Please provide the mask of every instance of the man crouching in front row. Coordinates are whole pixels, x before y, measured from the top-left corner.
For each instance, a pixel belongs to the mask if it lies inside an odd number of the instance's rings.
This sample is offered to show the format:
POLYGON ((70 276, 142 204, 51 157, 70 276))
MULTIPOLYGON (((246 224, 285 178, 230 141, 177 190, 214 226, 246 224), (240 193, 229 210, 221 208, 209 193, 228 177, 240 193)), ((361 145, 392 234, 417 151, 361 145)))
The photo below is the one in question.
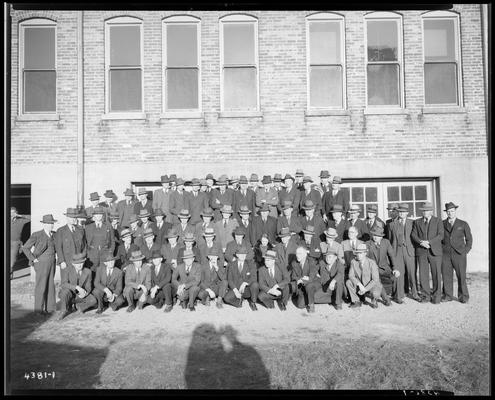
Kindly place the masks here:
POLYGON ((124 296, 128 303, 127 313, 135 310, 135 300, 138 300, 137 305, 137 309, 142 309, 147 299, 147 296, 151 287, 151 273, 149 264, 145 263, 143 265, 143 260, 145 257, 140 250, 132 252, 129 259, 132 263, 127 266, 125 274, 125 281, 124 296))
POLYGON ((195 254, 193 250, 185 250, 182 258, 184 262, 180 264, 174 269, 172 277, 172 284, 177 294, 178 299, 183 309, 189 308, 190 311, 195 311, 195 302, 200 290, 199 286, 201 281, 201 267, 199 263, 194 262, 195 254))
POLYGON ((96 298, 98 303, 97 314, 101 314, 104 310, 105 306, 109 305, 112 310, 116 311, 123 305, 125 301, 122 294, 123 288, 123 274, 121 270, 115 266, 115 260, 118 259, 109 252, 102 259, 104 265, 102 265, 97 269, 94 281, 94 289, 92 294, 96 298))

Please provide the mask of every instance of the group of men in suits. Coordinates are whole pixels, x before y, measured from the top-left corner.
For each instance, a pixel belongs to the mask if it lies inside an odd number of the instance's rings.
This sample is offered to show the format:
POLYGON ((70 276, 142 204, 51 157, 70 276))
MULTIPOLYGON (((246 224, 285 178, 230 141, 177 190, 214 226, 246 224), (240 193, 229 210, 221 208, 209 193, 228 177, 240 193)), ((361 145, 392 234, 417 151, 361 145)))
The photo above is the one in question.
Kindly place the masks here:
POLYGON ((328 171, 321 171, 319 186, 298 169, 296 176, 275 174, 274 179, 267 175, 260 181, 256 175, 229 180, 224 174, 215 182, 211 173, 203 180, 196 179, 186 182, 174 175, 161 177, 162 187, 154 191, 152 201, 143 187, 137 191, 137 201, 131 188, 124 192, 125 199, 115 204, 113 190, 106 190, 104 203, 96 192, 90 194, 91 207, 81 210, 69 208, 66 213, 67 224, 52 233, 54 218, 50 215, 43 217, 44 230, 34 233, 22 250, 35 265, 37 280, 34 310, 46 312, 54 309, 54 293, 47 281, 52 278, 56 262, 61 268, 63 307, 61 319, 71 312, 73 304, 80 313, 96 305, 98 314, 108 305, 115 310, 127 303, 129 312, 152 304, 169 312, 176 303, 193 311, 198 300, 207 306, 213 299, 219 309, 225 303, 239 308, 246 298, 251 309, 256 310, 258 301, 271 309, 276 302, 283 311, 291 297, 296 306, 314 312, 314 303, 328 303, 341 310, 343 301, 348 301, 353 309, 370 297, 370 306, 376 308, 379 299, 388 307, 392 300, 402 305, 407 293, 417 301, 435 303, 453 300, 453 270, 457 274, 459 302, 467 302, 469 297, 466 282, 466 255, 473 245, 469 224, 456 218, 457 205, 447 202, 445 210, 448 216, 444 221, 433 215, 433 204, 426 202, 421 209, 424 217, 413 220, 409 218, 408 204, 391 204, 391 218, 385 222, 378 217, 377 207, 368 205, 366 220, 359 219, 360 208, 349 200, 341 188, 341 179, 335 175, 331 181, 328 171), (80 262, 88 268, 78 269, 80 262), (419 281, 417 286, 417 266, 419 270, 419 281), (430 274, 434 284, 430 288, 430 274))

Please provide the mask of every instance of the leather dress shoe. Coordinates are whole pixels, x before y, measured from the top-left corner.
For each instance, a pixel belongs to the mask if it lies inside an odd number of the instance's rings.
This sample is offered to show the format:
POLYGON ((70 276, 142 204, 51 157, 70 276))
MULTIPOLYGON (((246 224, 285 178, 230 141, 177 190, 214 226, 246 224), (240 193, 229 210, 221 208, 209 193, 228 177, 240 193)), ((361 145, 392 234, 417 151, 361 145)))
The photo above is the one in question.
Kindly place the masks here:
POLYGON ((342 310, 342 304, 335 304, 334 307, 336 310, 342 310))
POLYGON ((96 311, 96 314, 100 314, 103 313, 103 309, 102 308, 98 308, 96 311))
POLYGON ((249 305, 252 311, 256 311, 258 310, 256 304, 253 302, 249 302, 249 305))
POLYGON ((164 312, 168 313, 169 312, 172 310, 173 306, 171 305, 166 305, 165 310, 164 308, 164 312))
POLYGON ((189 310, 192 311, 196 311, 194 304, 192 304, 188 306, 189 310))
POLYGON ((126 311, 129 312, 129 313, 134 311, 136 307, 133 305, 132 305, 128 307, 126 311))

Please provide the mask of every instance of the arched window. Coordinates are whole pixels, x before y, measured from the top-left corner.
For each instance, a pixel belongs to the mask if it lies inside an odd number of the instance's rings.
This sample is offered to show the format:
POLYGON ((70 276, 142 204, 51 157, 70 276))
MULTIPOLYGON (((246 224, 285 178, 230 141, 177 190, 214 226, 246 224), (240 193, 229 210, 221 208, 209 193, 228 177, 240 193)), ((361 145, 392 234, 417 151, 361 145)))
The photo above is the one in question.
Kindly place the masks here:
POLYGON ((402 15, 391 12, 374 12, 365 15, 365 27, 366 55, 367 107, 388 107, 404 108, 404 83, 402 37, 403 33, 402 26, 402 15))
POLYGON ((56 37, 56 31, 57 25, 55 21, 43 18, 35 18, 22 21, 19 25, 19 103, 20 107, 19 114, 55 114, 57 110, 56 101, 57 62, 56 37))
POLYGON ((462 84, 460 38, 459 17, 456 13, 445 11, 433 11, 422 15, 423 30, 424 68, 424 83, 425 105, 449 105, 462 106, 462 84))
POLYGON ((246 15, 237 14, 225 16, 220 19, 221 87, 221 111, 259 111, 259 72, 258 49, 258 22, 256 18, 246 15))
POLYGON ((105 22, 105 65, 106 77, 105 81, 106 93, 106 113, 114 113, 143 112, 143 46, 142 23, 140 19, 133 17, 116 17, 110 19, 105 22))
POLYGON ((332 13, 317 13, 306 17, 307 69, 308 109, 346 109, 346 93, 345 52, 345 31, 344 16, 332 13))

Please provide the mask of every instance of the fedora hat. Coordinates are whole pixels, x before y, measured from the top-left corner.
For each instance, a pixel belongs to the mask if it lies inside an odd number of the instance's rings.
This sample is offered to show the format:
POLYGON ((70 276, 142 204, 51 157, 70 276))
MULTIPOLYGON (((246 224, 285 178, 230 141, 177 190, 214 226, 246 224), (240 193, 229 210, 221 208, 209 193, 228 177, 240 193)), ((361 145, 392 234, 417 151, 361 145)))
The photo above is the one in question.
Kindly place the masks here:
POLYGON ((352 205, 351 205, 349 209, 349 213, 359 213, 360 211, 360 209, 358 205, 354 204, 352 205))
POLYGON ((161 254, 160 250, 155 250, 157 249, 153 250, 151 255, 151 259, 163 258, 162 254, 161 254))
POLYGON ((307 199, 303 204, 303 206, 302 208, 306 210, 314 209, 316 207, 311 199, 307 199))
POLYGON ((290 179, 294 181, 295 179, 293 176, 287 173, 284 178, 284 182, 286 179, 290 179))
POLYGON ((167 233, 165 237, 166 238, 173 238, 178 237, 180 236, 176 228, 174 227, 172 227, 167 233))
POLYGON ((405 203, 401 203, 400 205, 395 205, 398 206, 394 208, 396 211, 401 212, 409 212, 409 204, 405 203))
POLYGON ((268 184, 272 183, 272 180, 270 175, 264 175, 262 180, 262 184, 268 184))
POLYGON ((232 205, 228 204, 225 204, 221 207, 220 212, 223 213, 228 213, 232 214, 233 212, 232 205))
POLYGON ((321 252, 320 248, 310 248, 312 249, 307 249, 309 250, 308 255, 313 258, 315 258, 317 259, 321 257, 321 252))
POLYGON ((443 211, 448 211, 448 210, 453 208, 457 209, 459 206, 454 204, 453 202, 450 202, 445 204, 445 210, 443 211))
POLYGON ((72 264, 82 264, 87 260, 86 255, 83 251, 82 253, 77 253, 73 254, 71 261, 72 264))
POLYGON ((246 231, 245 227, 241 225, 242 226, 237 226, 234 231, 234 235, 240 235, 245 236, 247 232, 246 231))
POLYGON ((184 186, 192 186, 192 182, 191 180, 188 180, 184 181, 184 186))
POLYGON ((304 176, 303 170, 301 169, 297 169, 295 175, 296 177, 300 177, 304 176))
POLYGON ((190 213, 188 209, 182 209, 178 215, 179 220, 180 219, 182 218, 186 219, 184 218, 189 218, 191 217, 190 213))
POLYGON ((343 214, 344 210, 344 209, 342 205, 340 204, 333 204, 331 210, 330 208, 330 213, 337 212, 342 212, 343 214))
POLYGON ((116 211, 111 211, 109 215, 110 216, 110 220, 116 220, 120 219, 119 213, 116 211))
POLYGON ((339 236, 338 235, 337 231, 333 228, 329 227, 328 229, 324 231, 325 235, 326 236, 331 238, 335 238, 339 236))
POLYGON ((195 240, 194 234, 191 232, 186 232, 183 237, 183 241, 186 242, 194 242, 195 240))
POLYGON ((210 179, 214 181, 214 178, 212 174, 210 173, 207 174, 205 179, 207 180, 210 179))
POLYGON ((390 203, 388 207, 387 206, 387 210, 393 211, 394 210, 398 210, 396 209, 400 206, 396 203, 390 203))
POLYGON ((67 208, 67 212, 63 214, 66 215, 68 217, 76 218, 78 214, 77 210, 74 208, 67 208))
POLYGON ((335 184, 341 184, 342 182, 341 177, 339 176, 334 176, 332 180, 332 183, 335 184))
POLYGON ((107 251, 104 256, 102 261, 105 263, 106 262, 112 261, 117 259, 118 258, 111 253, 113 252, 107 251))
POLYGON ((293 207, 292 202, 293 201, 288 200, 284 200, 282 205, 282 209, 285 209, 293 207))
POLYGON ((186 184, 185 183, 183 179, 179 177, 180 178, 175 179, 177 180, 175 181, 177 186, 182 185, 186 184))
POLYGON ((193 178, 191 182, 192 186, 200 186, 201 184, 199 179, 197 178, 193 178))
POLYGON ((330 176, 329 171, 327 170, 322 170, 320 173, 319 177, 322 178, 329 178, 330 176))
POLYGON ((139 220, 136 214, 131 214, 129 218, 129 224, 131 224, 131 223, 139 221, 139 220))
POLYGON ((311 177, 309 176, 304 176, 303 179, 303 181, 301 182, 305 183, 310 182, 312 183, 313 181, 311 177))
POLYGON ((268 212, 270 211, 269 206, 267 203, 262 203, 262 204, 259 209, 259 212, 268 212))
POLYGON ((146 218, 151 216, 151 215, 147 209, 141 209, 139 212, 138 218, 146 218))
POLYGON ((257 174, 253 173, 254 174, 251 174, 249 181, 252 182, 258 182, 259 180, 259 178, 257 174))
POLYGON ((239 214, 250 214, 251 212, 252 211, 248 208, 249 207, 245 205, 241 205, 241 207, 239 209, 239 214))
POLYGON ((137 249, 139 250, 133 251, 131 253, 131 257, 128 259, 131 261, 137 261, 142 260, 146 257, 142 254, 141 250, 137 249))
POLYGON ((130 230, 131 229, 125 228, 120 232, 120 238, 124 238, 125 237, 131 236, 132 234, 130 230))
POLYGON ((314 226, 310 225, 307 225, 305 229, 302 230, 303 233, 306 234, 314 235, 315 234, 315 230, 314 226))
POLYGON ((229 183, 231 184, 235 184, 239 182, 239 178, 236 176, 234 176, 230 178, 229 183))
POLYGON ((135 195, 133 191, 131 190, 133 189, 127 188, 123 194, 126 196, 133 196, 135 195))
POLYGON ((246 246, 244 245, 242 245, 238 247, 236 251, 236 254, 248 254, 248 250, 246 246))
POLYGON ((195 255, 193 250, 184 250, 184 254, 182 255, 182 259, 195 258, 195 255))
POLYGON ((371 205, 367 205, 366 210, 369 214, 369 212, 375 213, 378 213, 378 209, 376 205, 374 204, 369 204, 371 205))
POLYGON ((282 229, 281 227, 280 233, 279 231, 278 237, 282 237, 289 236, 291 235, 289 227, 283 227, 282 229))
POLYGON ((353 249, 353 253, 355 254, 360 253, 366 253, 368 251, 367 247, 365 243, 361 243, 357 245, 355 249, 353 249))
POLYGON ((385 235, 383 227, 381 225, 379 226, 373 227, 370 231, 370 235, 373 236, 377 236, 384 237, 385 235))
POLYGON ((169 183, 169 179, 168 175, 162 175, 161 178, 161 183, 169 183))
POLYGON ((212 246, 212 247, 208 249, 207 253, 207 257, 219 257, 219 251, 217 247, 216 246, 212 246))
POLYGON ((424 211, 433 211, 434 209, 434 207, 432 203, 430 202, 424 202, 422 207, 419 208, 419 210, 424 211))
POLYGON ((169 182, 171 183, 173 182, 175 183, 177 179, 177 178, 176 174, 171 174, 169 178, 169 182))
POLYGON ((161 208, 160 208, 153 210, 153 216, 163 216, 164 218, 165 214, 161 208))
POLYGON ((279 173, 275 173, 273 179, 274 182, 281 182, 282 180, 282 175, 279 173))
POLYGON ((248 180, 246 176, 242 175, 241 175, 239 179, 239 184, 248 184, 248 180))
POLYGON ((105 191, 104 196, 106 198, 113 198, 115 196, 115 192, 114 194, 113 190, 109 189, 105 191))
POLYGON ((146 188, 142 187, 141 186, 138 190, 138 193, 136 194, 140 195, 145 194, 147 195, 147 191, 146 188))
POLYGON ((205 210, 204 208, 200 214, 202 216, 213 217, 214 215, 214 210, 210 207, 206 207, 205 210))
POLYGON ((77 215, 77 218, 83 218, 87 219, 90 217, 87 214, 85 209, 83 208, 81 208, 77 215))
POLYGON ((143 233, 143 238, 152 237, 154 237, 154 234, 152 229, 150 228, 146 228, 143 233))
POLYGON ((227 185, 228 183, 227 177, 225 175, 221 175, 223 176, 220 176, 218 180, 216 182, 217 185, 227 185))
POLYGON ((212 237, 216 236, 214 228, 208 227, 204 230, 203 236, 206 237, 212 237))
POLYGON ((199 182, 200 182, 200 186, 207 186, 207 182, 206 179, 200 179, 199 182))
POLYGON ((275 260, 277 258, 277 254, 276 251, 272 250, 267 250, 265 254, 264 253, 264 258, 267 259, 271 259, 275 260))
POLYGON ((100 214, 102 215, 106 213, 105 212, 103 208, 99 206, 95 207, 93 211, 93 215, 100 214))
POLYGON ((92 192, 91 194, 90 192, 90 201, 100 200, 98 199, 100 199, 100 195, 96 192, 92 192))

